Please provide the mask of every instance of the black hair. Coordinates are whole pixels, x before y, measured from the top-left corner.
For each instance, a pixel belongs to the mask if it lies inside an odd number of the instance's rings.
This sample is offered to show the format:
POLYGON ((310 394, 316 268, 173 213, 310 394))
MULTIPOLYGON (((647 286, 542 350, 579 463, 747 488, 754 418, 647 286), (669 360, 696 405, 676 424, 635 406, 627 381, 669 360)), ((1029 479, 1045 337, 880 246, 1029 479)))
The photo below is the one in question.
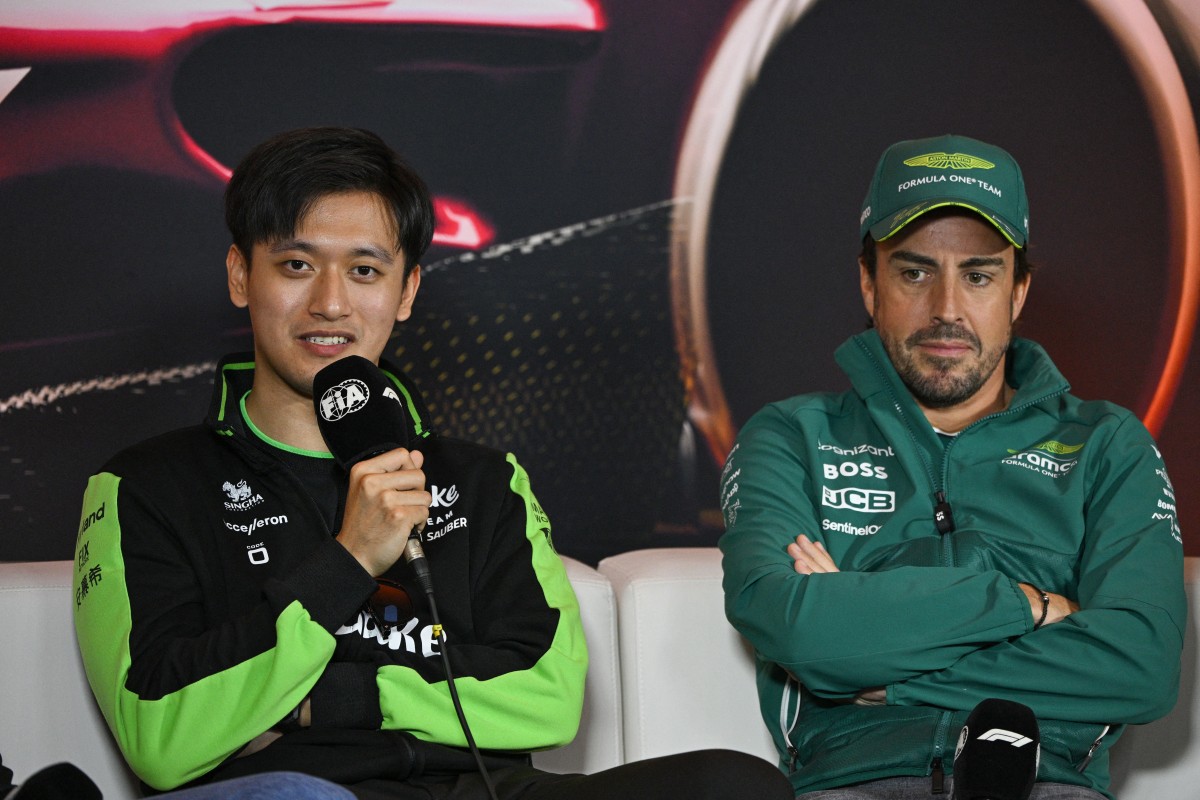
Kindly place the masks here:
POLYGON ((320 127, 295 130, 279 134, 253 148, 236 167, 225 191, 225 220, 235 244, 249 263, 253 244, 278 241, 293 236, 296 226, 316 202, 329 195, 357 191, 371 192, 381 197, 393 215, 397 245, 405 258, 405 275, 418 264, 432 240, 434 220, 431 198, 424 182, 377 134, 361 129, 320 127))

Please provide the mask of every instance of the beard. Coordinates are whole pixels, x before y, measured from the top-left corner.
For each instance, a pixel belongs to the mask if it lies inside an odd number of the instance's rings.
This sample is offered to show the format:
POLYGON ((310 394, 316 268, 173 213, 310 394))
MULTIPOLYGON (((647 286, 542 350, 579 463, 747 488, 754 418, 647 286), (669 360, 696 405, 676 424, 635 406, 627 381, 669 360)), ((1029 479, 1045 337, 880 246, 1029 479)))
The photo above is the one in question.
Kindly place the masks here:
POLYGON ((917 332, 900 342, 897 338, 881 333, 883 346, 900 378, 918 402, 926 408, 937 409, 952 407, 973 397, 994 373, 1008 349, 1012 334, 1011 329, 1002 344, 985 351, 978 337, 962 326, 950 323, 941 323, 917 332), (968 342, 977 353, 973 361, 922 354, 915 350, 919 344, 931 340, 968 342))

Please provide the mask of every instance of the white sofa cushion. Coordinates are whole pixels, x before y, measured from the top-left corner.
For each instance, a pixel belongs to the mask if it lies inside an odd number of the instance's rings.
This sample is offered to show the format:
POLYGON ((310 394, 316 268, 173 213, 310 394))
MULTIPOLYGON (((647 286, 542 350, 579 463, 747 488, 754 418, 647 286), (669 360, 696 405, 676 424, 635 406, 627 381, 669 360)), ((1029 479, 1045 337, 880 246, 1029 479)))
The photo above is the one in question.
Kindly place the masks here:
POLYGON ((720 555, 716 548, 672 548, 634 551, 602 559, 598 570, 610 580, 617 597, 626 760, 630 761, 705 748, 726 748, 757 755, 774 763, 778 759, 758 711, 752 650, 727 622, 723 610, 720 555))

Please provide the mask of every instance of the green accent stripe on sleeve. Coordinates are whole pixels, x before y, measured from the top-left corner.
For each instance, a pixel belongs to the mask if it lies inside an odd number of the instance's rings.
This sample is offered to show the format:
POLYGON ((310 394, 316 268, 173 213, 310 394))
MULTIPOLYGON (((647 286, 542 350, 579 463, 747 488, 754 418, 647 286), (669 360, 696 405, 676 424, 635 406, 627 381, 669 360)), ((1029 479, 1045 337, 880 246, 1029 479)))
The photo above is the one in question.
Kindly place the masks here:
MULTIPOLYGON (((559 746, 570 742, 576 734, 580 718, 588 657, 577 600, 563 565, 550 543, 549 521, 533 495, 525 472, 510 453, 507 459, 513 470, 509 488, 525 503, 526 537, 531 545, 532 564, 548 605, 561 611, 550 647, 531 668, 483 680, 469 677, 457 678, 455 683, 476 743, 483 749, 523 751, 559 746)), ((416 671, 396 664, 380 668, 378 675, 384 729, 406 729, 420 739, 458 746, 466 746, 445 682, 427 684, 416 671)))
POLYGON ((286 607, 276 619, 277 646, 219 673, 214 673, 158 700, 144 700, 125 687, 131 666, 130 641, 132 617, 118 508, 121 479, 111 473, 93 475, 86 490, 75 560, 75 628, 88 680, 105 718, 130 766, 149 786, 168 790, 205 774, 300 703, 308 693, 334 649, 334 638, 311 619, 297 600, 286 607))

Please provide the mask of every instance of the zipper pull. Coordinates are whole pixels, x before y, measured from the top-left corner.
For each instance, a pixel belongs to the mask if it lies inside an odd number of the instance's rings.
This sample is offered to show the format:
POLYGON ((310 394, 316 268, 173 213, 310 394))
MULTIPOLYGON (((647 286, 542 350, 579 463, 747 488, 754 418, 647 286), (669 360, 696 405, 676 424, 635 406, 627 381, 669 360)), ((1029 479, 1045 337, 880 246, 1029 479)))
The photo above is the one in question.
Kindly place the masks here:
POLYGON ((931 763, 931 773, 932 777, 931 794, 936 795, 945 794, 944 779, 944 773, 942 765, 942 759, 936 756, 931 763))
POLYGON ((1092 744, 1077 768, 1078 772, 1083 773, 1092 760, 1095 752, 1100 745, 1110 729, 1112 725, 1105 725, 1098 738, 1092 744))
POLYGON ((789 773, 794 772, 799 754, 795 746, 789 744, 787 751, 790 757, 788 763, 789 773))
POLYGON ((946 499, 943 491, 939 490, 935 496, 937 501, 934 510, 934 518, 935 524, 939 533, 944 535, 955 531, 955 526, 952 509, 949 503, 946 499))

